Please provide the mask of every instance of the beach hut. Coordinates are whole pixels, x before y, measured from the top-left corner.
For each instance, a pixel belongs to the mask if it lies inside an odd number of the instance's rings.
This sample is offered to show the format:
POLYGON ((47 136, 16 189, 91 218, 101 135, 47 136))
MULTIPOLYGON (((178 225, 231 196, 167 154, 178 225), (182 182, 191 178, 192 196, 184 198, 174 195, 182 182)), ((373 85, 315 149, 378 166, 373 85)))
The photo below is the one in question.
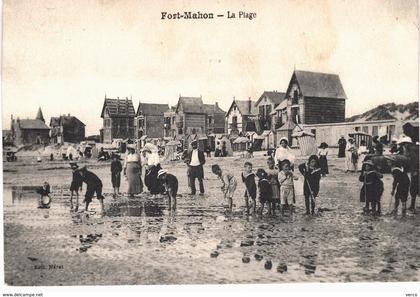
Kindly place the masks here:
POLYGON ((246 151, 247 147, 247 144, 251 141, 246 137, 241 136, 237 138, 233 141, 233 147, 235 151, 246 151))
POLYGON ((358 147, 359 147, 362 140, 366 141, 366 145, 369 149, 371 147, 372 143, 372 136, 364 132, 360 131, 355 131, 348 134, 348 135, 355 140, 355 146, 358 147))
POLYGON ((300 131, 292 134, 292 137, 297 139, 301 154, 303 156, 313 155, 317 153, 317 147, 316 142, 315 135, 309 132, 305 131, 300 131))
POLYGON ((179 142, 181 141, 174 140, 170 140, 172 141, 167 142, 165 146, 165 159, 168 160, 176 160, 177 149, 178 145, 182 144, 179 142))

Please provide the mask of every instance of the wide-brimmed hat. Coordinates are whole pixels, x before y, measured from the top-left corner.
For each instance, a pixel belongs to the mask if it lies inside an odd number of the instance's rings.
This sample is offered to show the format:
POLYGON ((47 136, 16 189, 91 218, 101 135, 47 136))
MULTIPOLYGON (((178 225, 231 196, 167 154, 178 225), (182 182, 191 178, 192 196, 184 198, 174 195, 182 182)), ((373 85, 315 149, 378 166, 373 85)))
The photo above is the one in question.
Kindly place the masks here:
POLYGON ((134 144, 127 144, 127 149, 134 149, 135 150, 136 149, 136 145, 134 144))
POLYGON ((410 143, 412 143, 412 139, 409 137, 405 135, 402 135, 398 141, 397 140, 397 144, 410 143))
POLYGON ((355 139, 350 137, 348 140, 349 142, 352 141, 353 141, 354 143, 355 139))
POLYGON ((289 142, 287 138, 286 137, 282 137, 279 142, 280 144, 282 141, 286 141, 286 144, 290 143, 289 142))
POLYGON ((403 168, 396 166, 395 166, 391 168, 391 172, 397 171, 404 172, 403 168))
POLYGON ((375 166, 375 165, 372 160, 367 160, 363 162, 363 164, 372 165, 370 166, 375 166))
POLYGON ((160 177, 162 175, 167 173, 167 171, 163 169, 160 169, 158 172, 158 176, 156 177, 160 177))

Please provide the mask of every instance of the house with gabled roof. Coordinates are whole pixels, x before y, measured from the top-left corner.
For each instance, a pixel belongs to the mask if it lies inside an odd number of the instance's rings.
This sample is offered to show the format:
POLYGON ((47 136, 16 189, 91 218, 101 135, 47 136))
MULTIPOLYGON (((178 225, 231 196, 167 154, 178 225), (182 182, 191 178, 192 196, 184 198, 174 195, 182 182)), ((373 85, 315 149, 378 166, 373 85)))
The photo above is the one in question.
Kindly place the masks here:
POLYGON ((51 117, 50 121, 51 135, 51 142, 61 144, 65 142, 74 143, 78 143, 85 140, 85 124, 76 117, 69 114, 67 115, 61 115, 57 117, 51 117))
POLYGON ((46 125, 41 108, 39 108, 35 119, 20 119, 18 117, 15 121, 11 116, 11 134, 13 141, 16 146, 36 144, 49 144, 49 136, 50 128, 46 125))
POLYGON ((139 102, 138 108, 136 113, 135 130, 135 137, 139 139, 146 135, 149 138, 164 138, 164 114, 169 108, 169 104, 165 104, 143 103, 139 102))
POLYGON ((277 113, 277 120, 276 127, 277 139, 284 137, 288 137, 290 144, 292 141, 291 136, 292 132, 296 125, 311 124, 315 124, 336 123, 345 121, 345 102, 347 98, 339 76, 340 75, 334 74, 295 70, 293 73, 288 86, 285 97, 287 104, 280 105, 275 109, 277 113))
POLYGON ((254 102, 250 98, 247 100, 236 100, 234 97, 231 105, 226 114, 227 132, 230 135, 237 135, 241 134, 244 135, 248 132, 255 132, 257 129, 256 124, 258 117, 258 112, 254 102))
POLYGON ((103 107, 101 113, 101 117, 103 120, 103 127, 100 131, 101 135, 101 141, 104 143, 112 143, 112 140, 117 138, 124 139, 134 139, 135 134, 135 130, 134 121, 136 114, 133 104, 132 99, 128 99, 128 96, 124 99, 116 98, 118 99, 106 98, 105 96, 103 107))

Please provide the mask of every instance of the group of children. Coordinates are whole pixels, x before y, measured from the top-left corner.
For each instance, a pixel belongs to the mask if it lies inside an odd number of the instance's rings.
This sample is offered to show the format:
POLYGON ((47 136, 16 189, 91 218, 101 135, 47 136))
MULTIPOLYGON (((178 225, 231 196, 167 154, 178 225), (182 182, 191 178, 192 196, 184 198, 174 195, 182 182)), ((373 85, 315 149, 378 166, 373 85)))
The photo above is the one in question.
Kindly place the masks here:
MULTIPOLYGON (((257 195, 260 205, 258 213, 262 215, 266 206, 268 215, 275 215, 275 210, 279 208, 283 216, 287 208, 292 215, 294 205, 296 201, 294 183, 298 178, 293 172, 293 168, 289 160, 284 160, 278 164, 277 169, 274 159, 270 157, 267 161, 267 169, 260 168, 254 174, 252 162, 244 162, 244 170, 241 175, 242 181, 245 185, 245 190, 244 197, 247 214, 253 213, 257 213, 257 195), (255 177, 259 178, 256 184, 255 177)), ((304 179, 304 191, 306 211, 307 215, 315 213, 315 202, 319 192, 320 185, 321 171, 317 155, 311 155, 307 163, 300 164, 298 168, 304 179)), ((237 182, 233 174, 222 170, 218 164, 212 166, 212 171, 222 182, 222 191, 228 202, 229 212, 232 213, 233 201, 233 196, 237 186, 237 182)))

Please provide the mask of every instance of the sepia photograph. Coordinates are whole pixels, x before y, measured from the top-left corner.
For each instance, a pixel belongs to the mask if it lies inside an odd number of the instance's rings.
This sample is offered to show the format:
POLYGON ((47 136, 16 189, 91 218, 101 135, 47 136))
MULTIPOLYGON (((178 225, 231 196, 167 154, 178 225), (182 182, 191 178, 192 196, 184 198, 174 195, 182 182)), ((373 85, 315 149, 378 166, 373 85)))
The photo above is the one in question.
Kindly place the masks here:
POLYGON ((22 286, 43 296, 37 288, 64 286, 136 286, 139 290, 147 285, 274 285, 279 293, 282 285, 326 284, 408 284, 397 296, 418 296, 420 290, 413 290, 420 280, 420 218, 419 185, 419 5, 417 0, 316 1, 232 0, 222 1, 70 0, 2 0, 2 83, 3 217, 3 296, 16 296, 22 286))

